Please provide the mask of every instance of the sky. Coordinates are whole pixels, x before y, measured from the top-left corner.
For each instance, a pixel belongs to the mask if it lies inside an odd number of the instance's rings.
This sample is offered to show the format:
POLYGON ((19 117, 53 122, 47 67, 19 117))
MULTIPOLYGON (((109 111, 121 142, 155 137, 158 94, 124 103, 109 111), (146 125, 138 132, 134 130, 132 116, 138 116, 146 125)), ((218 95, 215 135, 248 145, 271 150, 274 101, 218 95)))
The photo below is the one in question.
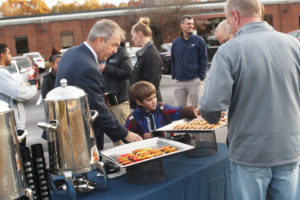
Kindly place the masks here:
MULTIPOLYGON (((118 6, 120 4, 118 3, 125 2, 126 2, 127 4, 128 0, 98 0, 100 4, 101 3, 110 3, 114 4, 118 6)), ((44 1, 48 6, 50 8, 58 2, 59 0, 45 0, 44 1)), ((65 3, 72 3, 75 1, 73 0, 60 0, 61 1, 65 3)), ((76 0, 81 4, 86 0, 76 0)), ((4 2, 7 0, 0 0, 0 5, 4 2)))

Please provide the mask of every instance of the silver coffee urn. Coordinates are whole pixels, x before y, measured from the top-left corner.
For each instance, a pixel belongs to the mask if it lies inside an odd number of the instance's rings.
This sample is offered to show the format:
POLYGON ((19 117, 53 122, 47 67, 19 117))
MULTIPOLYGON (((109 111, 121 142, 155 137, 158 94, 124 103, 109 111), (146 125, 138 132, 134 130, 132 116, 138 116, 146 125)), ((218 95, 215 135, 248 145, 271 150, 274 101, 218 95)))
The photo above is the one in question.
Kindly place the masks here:
POLYGON ((19 141, 24 135, 18 136, 16 131, 14 114, 13 110, 9 108, 8 104, 0 100, 0 200, 10 200, 18 198, 25 195, 30 199, 34 199, 31 190, 27 187, 25 180, 24 170, 21 157, 20 150, 19 141))
MULTIPOLYGON (((104 180, 103 188, 107 189, 107 180, 106 173, 103 167, 103 163, 99 161, 99 156, 92 126, 92 123, 98 115, 97 111, 90 111, 87 96, 83 90, 73 86, 67 86, 67 81, 63 78, 60 82, 61 86, 54 89, 49 92, 44 100, 45 113, 47 123, 39 122, 38 126, 46 131, 47 135, 49 155, 49 170, 50 174, 64 176, 66 183, 66 189, 69 194, 69 199, 76 199, 76 195, 74 195, 77 187, 74 183, 74 179, 75 175, 83 174, 93 170, 97 170, 101 173, 104 180)), ((88 184, 86 190, 89 191, 88 184)))

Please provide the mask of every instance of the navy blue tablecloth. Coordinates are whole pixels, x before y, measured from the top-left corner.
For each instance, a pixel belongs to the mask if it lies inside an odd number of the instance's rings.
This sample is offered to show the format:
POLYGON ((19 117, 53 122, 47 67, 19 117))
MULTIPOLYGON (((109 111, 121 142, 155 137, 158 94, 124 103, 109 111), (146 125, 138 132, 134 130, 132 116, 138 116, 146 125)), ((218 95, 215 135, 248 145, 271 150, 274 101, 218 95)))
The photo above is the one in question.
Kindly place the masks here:
MULTIPOLYGON (((127 183, 126 175, 113 179, 109 179, 109 186, 108 190, 98 189, 90 192, 76 195, 78 199, 89 200, 95 199, 114 200, 185 200, 232 200, 228 154, 227 146, 223 144, 218 144, 218 153, 209 157, 195 158, 186 157, 183 153, 168 157, 163 159, 163 165, 166 176, 163 180, 152 184, 139 185, 127 183)), ((51 195, 52 199, 68 199, 67 192, 61 191, 55 195, 52 191, 51 195)), ((98 176, 97 179, 101 179, 98 176)))

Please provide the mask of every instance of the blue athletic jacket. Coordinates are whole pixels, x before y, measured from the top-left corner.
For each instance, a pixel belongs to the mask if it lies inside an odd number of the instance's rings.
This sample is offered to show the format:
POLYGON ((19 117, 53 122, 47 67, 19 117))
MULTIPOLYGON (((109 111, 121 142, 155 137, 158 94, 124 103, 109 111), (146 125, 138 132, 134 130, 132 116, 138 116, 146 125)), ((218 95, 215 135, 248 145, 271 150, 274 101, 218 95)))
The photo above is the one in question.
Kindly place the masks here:
POLYGON ((205 74, 207 70, 208 62, 208 58, 207 53, 206 44, 204 40, 201 36, 195 35, 191 35, 189 39, 187 40, 184 39, 181 32, 181 35, 174 40, 171 51, 172 61, 172 78, 180 81, 189 80, 199 77, 202 81, 205 77, 205 74))
POLYGON ((143 136, 145 133, 150 132, 158 128, 160 128, 171 123, 173 121, 178 120, 184 118, 194 118, 194 109, 196 109, 192 106, 185 106, 177 107, 171 106, 166 104, 158 103, 155 110, 150 113, 146 113, 143 107, 139 106, 130 114, 126 121, 125 126, 127 129, 140 135, 143 136), (149 118, 153 118, 155 123, 153 130, 151 130, 151 127, 149 122, 149 118))

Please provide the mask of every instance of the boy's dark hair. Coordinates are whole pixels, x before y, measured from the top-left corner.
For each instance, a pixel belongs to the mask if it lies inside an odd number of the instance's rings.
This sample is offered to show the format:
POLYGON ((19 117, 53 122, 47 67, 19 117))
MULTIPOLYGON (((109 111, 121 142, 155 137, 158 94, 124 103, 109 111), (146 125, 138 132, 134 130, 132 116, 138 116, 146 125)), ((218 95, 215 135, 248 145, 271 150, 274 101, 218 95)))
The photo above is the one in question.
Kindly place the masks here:
POLYGON ((151 96, 152 95, 156 93, 156 91, 155 87, 152 83, 145 81, 138 81, 131 86, 129 90, 131 99, 132 99, 135 103, 137 99, 138 100, 141 102, 143 102, 144 99, 151 96))
POLYGON ((7 45, 2 43, 0 43, 0 55, 2 53, 6 53, 7 49, 7 45))

